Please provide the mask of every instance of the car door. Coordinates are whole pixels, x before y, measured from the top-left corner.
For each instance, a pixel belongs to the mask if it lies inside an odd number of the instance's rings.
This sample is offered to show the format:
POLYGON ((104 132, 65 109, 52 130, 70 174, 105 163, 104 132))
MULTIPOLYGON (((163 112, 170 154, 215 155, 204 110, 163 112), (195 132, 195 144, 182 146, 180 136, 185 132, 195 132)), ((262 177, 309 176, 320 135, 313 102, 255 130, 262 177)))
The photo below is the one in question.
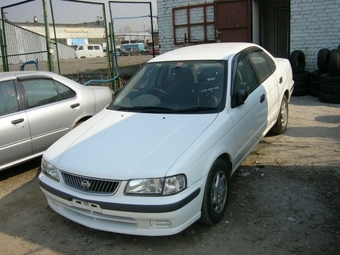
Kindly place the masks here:
POLYGON ((86 107, 81 98, 76 92, 67 86, 56 81, 50 78, 39 78, 29 79, 21 78, 21 83, 26 93, 27 101, 27 110, 26 110, 31 132, 33 153, 39 153, 45 150, 70 130, 77 119, 80 116, 84 113, 86 107))
POLYGON ((6 167, 6 165, 14 162, 26 157, 28 157, 32 154, 32 150, 28 120, 26 112, 24 110, 20 110, 19 103, 19 97, 14 80, 0 82, 0 170, 6 167))
MULTIPOLYGON (((275 122, 277 118, 279 106, 281 102, 281 98, 279 98, 279 84, 282 83, 282 77, 279 72, 276 72, 276 68, 275 63, 264 51, 255 51, 249 54, 249 58, 257 74, 258 80, 261 85, 265 90, 266 99, 268 103, 268 120, 269 124, 275 122)), ((272 125, 268 125, 264 132, 266 133, 271 126, 272 125)))
POLYGON ((242 161, 254 147, 262 137, 262 133, 265 128, 267 123, 268 107, 265 89, 258 81, 256 73, 254 71, 252 64, 249 60, 247 53, 242 53, 237 57, 237 61, 235 64, 234 77, 232 82, 231 82, 233 97, 238 90, 244 90, 247 92, 248 96, 244 103, 240 105, 232 106, 231 105, 230 114, 233 120, 237 144, 236 162, 242 161))

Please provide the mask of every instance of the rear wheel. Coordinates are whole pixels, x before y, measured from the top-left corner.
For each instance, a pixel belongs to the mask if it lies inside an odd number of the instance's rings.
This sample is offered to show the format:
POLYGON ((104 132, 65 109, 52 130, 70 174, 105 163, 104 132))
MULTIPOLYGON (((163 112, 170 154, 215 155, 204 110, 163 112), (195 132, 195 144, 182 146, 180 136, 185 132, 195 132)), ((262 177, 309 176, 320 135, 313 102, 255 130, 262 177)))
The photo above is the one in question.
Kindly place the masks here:
POLYGON ((271 132, 275 134, 283 134, 285 131, 287 127, 288 121, 288 101, 286 96, 284 95, 282 100, 281 103, 279 113, 275 125, 272 127, 271 132))
POLYGON ((227 164, 222 160, 218 158, 213 165, 208 175, 205 189, 201 211, 201 217, 199 220, 200 223, 207 225, 214 225, 221 221, 224 215, 227 206, 229 191, 229 172, 227 164))

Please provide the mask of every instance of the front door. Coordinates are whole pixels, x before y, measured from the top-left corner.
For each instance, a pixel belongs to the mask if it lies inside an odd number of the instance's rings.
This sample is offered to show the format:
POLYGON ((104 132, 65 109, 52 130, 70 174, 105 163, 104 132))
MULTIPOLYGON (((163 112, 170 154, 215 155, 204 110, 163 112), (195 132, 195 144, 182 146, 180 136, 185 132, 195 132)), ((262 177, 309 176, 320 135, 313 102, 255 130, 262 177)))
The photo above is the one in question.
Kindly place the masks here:
POLYGON ((251 0, 226 0, 222 1, 215 2, 215 32, 216 42, 252 42, 251 31, 251 0))

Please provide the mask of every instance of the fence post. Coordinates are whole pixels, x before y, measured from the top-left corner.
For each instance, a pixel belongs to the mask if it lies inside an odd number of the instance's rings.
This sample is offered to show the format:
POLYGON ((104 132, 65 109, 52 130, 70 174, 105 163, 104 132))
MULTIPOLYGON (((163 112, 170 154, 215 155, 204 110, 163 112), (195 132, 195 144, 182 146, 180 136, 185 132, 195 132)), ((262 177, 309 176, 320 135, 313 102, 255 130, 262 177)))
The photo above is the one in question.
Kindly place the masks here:
POLYGON ((52 72, 54 72, 53 53, 53 49, 51 44, 50 35, 49 24, 47 16, 47 7, 46 0, 43 0, 43 4, 44 20, 45 29, 46 37, 47 56, 48 57, 49 69, 52 72))

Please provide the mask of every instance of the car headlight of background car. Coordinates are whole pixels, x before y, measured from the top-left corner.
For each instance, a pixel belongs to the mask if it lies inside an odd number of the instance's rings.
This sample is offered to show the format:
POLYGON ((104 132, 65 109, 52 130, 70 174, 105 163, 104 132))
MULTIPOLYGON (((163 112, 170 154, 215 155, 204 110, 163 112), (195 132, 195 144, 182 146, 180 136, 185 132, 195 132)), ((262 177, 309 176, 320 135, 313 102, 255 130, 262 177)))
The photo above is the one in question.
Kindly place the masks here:
POLYGON ((57 181, 59 181, 58 168, 57 168, 53 165, 46 161, 47 160, 42 159, 41 168, 41 169, 43 173, 57 181))
POLYGON ((130 195, 170 195, 178 193, 186 188, 186 179, 185 175, 182 174, 174 176, 161 178, 156 178, 134 179, 129 181, 126 186, 125 190, 125 194, 130 195))

